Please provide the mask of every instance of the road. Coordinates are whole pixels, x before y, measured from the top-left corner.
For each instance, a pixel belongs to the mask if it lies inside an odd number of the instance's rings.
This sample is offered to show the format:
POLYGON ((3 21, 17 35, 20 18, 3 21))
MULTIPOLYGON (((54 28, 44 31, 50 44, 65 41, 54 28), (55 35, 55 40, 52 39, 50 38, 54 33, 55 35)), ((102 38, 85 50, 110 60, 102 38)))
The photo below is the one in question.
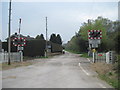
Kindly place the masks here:
POLYGON ((4 70, 2 73, 2 87, 5 88, 113 88, 105 82, 97 78, 97 73, 94 72, 90 67, 90 61, 85 58, 79 57, 81 55, 73 54, 67 52, 66 54, 62 55, 54 56, 53 58, 36 60, 39 62, 36 64, 34 64, 29 66, 19 67, 14 69, 4 70))

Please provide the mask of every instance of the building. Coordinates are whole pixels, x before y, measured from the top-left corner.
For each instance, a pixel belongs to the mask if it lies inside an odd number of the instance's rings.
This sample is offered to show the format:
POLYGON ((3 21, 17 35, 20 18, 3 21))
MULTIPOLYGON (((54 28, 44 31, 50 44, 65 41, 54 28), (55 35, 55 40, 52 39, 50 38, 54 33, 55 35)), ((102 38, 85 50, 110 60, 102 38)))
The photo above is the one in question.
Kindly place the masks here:
MULTIPOLYGON (((26 36, 23 36, 21 33, 20 36, 22 38, 26 38, 27 42, 29 40, 33 40, 35 38, 28 36, 30 35, 26 36)), ((11 34, 11 39, 15 38, 16 36, 16 39, 19 35, 16 33, 12 35, 11 34)), ((8 40, 8 38, 5 39, 8 40)))
POLYGON ((120 0, 118 3, 118 19, 120 22, 120 0))

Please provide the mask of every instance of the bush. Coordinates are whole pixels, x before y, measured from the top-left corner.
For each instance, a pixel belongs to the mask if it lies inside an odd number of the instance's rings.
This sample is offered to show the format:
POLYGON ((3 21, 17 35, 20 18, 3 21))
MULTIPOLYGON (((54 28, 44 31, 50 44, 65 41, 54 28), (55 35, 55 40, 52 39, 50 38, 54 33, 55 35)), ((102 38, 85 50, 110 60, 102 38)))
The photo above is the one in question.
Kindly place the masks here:
MULTIPOLYGON (((26 46, 24 46, 23 55, 26 56, 32 56, 30 57, 39 56, 44 56, 45 48, 45 40, 30 40, 26 42, 26 46)), ((2 44, 2 48, 6 51, 8 52, 8 43, 7 42, 3 42, 2 44)), ((12 42, 11 45, 11 52, 17 52, 17 47, 15 46, 13 46, 12 42)))

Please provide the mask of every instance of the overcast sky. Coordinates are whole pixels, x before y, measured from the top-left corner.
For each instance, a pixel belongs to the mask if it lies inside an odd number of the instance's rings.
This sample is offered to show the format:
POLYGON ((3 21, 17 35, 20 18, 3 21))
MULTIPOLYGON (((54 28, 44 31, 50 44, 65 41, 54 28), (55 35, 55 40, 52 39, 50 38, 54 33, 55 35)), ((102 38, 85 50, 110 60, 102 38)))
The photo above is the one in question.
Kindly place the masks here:
MULTIPOLYGON (((62 35, 61 36, 64 43, 71 39, 72 36, 75 35, 75 32, 78 32, 79 28, 80 30, 81 23, 86 22, 87 22, 88 19, 95 19, 99 16, 101 16, 109 19, 114 21, 118 19, 118 3, 116 2, 12 2, 12 25, 11 34, 13 34, 16 32, 18 32, 18 21, 20 17, 22 20, 21 34, 25 35, 29 35, 33 37, 42 33, 44 36, 45 38, 45 18, 47 15, 48 19, 48 38, 53 33, 62 35)), ((1 37, 3 42, 5 39, 8 35, 8 2, 2 2, 2 36, 0 36, 0 39, 1 37)), ((1 7, 1 3, 0 5, 1 7)))

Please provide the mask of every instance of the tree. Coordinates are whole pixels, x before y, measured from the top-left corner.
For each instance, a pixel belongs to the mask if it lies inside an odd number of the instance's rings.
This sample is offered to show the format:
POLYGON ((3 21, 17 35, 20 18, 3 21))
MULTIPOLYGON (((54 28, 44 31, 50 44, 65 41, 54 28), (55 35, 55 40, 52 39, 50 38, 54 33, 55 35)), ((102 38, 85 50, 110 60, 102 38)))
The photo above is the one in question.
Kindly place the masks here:
POLYGON ((42 40, 45 40, 43 34, 39 35, 38 36, 37 34, 36 39, 42 40))
POLYGON ((82 39, 80 35, 77 33, 76 34, 76 35, 72 37, 72 38, 67 44, 65 48, 67 50, 68 50, 78 53, 83 52, 87 52, 88 44, 88 42, 86 40, 82 39))
POLYGON ((98 48, 97 50, 101 52, 105 51, 104 52, 111 50, 115 50, 115 46, 116 47, 116 53, 117 52, 119 53, 119 51, 118 52, 117 50, 119 50, 119 46, 118 48, 119 44, 118 42, 119 40, 120 35, 119 32, 117 36, 116 33, 114 33, 120 31, 120 22, 116 21, 114 22, 106 18, 98 17, 97 19, 93 20, 88 20, 88 22, 87 23, 83 23, 78 32, 78 33, 75 34, 77 35, 74 35, 67 45, 67 47, 66 45, 67 49, 74 51, 84 52, 87 51, 88 45, 88 30, 102 30, 102 38, 101 43, 98 48))
POLYGON ((41 40, 45 40, 44 37, 44 35, 42 34, 39 36, 41 40))
POLYGON ((51 34, 50 39, 51 42, 56 43, 61 45, 62 44, 62 40, 60 34, 57 34, 57 37, 56 34, 52 33, 54 34, 51 34))
POLYGON ((62 44, 62 40, 60 35, 58 34, 56 38, 56 43, 61 45, 62 44))
POLYGON ((51 34, 50 39, 51 42, 56 43, 56 34, 52 33, 54 34, 51 34))
POLYGON ((120 31, 118 31, 117 34, 114 39, 115 43, 115 50, 119 55, 120 53, 120 42, 119 44, 120 40, 120 31))
POLYGON ((35 39, 39 39, 40 36, 38 34, 35 39))

